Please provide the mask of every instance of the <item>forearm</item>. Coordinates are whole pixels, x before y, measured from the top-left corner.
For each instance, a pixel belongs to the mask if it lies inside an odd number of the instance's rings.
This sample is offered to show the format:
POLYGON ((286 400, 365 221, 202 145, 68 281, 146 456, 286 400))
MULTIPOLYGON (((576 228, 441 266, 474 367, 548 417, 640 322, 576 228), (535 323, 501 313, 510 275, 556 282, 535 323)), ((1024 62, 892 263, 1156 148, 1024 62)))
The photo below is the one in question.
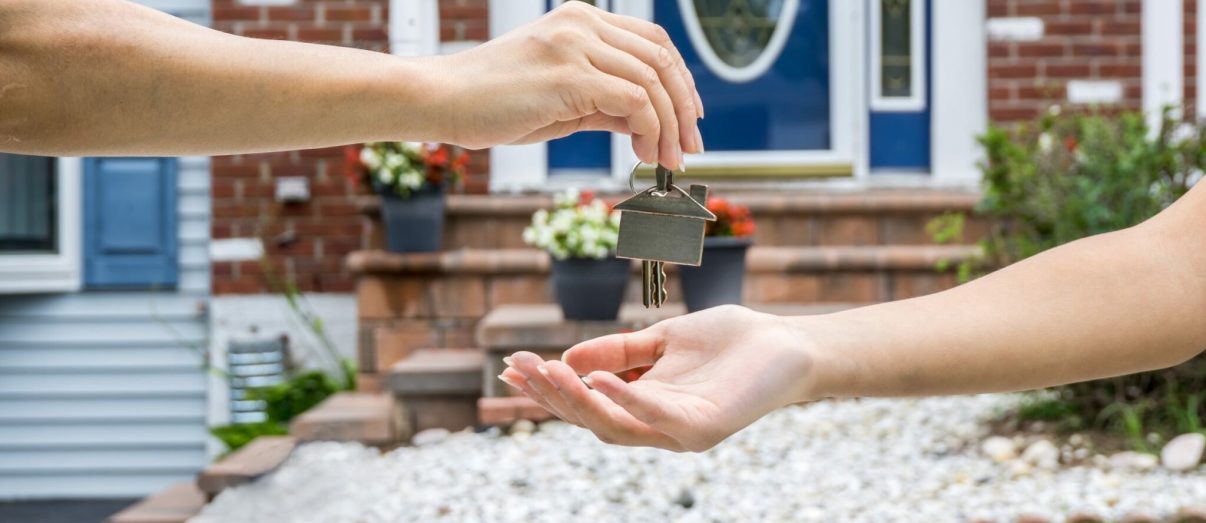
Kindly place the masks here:
POLYGON ((1183 362, 1206 347, 1206 241, 1201 231, 1201 209, 1206 208, 1206 192, 1200 187, 1164 214, 1138 227, 1070 243, 946 292, 819 317, 793 319, 791 323, 811 341, 814 370, 807 396, 846 396, 928 395, 1022 390, 1162 368, 1183 362))
POLYGON ((308 148, 383 139, 448 139, 437 110, 445 76, 438 59, 406 59, 367 51, 289 42, 249 39, 216 32, 128 2, 113 0, 76 0, 69 2, 43 2, 39 0, 0 0, 0 103, 0 150, 43 155, 198 155, 308 148))

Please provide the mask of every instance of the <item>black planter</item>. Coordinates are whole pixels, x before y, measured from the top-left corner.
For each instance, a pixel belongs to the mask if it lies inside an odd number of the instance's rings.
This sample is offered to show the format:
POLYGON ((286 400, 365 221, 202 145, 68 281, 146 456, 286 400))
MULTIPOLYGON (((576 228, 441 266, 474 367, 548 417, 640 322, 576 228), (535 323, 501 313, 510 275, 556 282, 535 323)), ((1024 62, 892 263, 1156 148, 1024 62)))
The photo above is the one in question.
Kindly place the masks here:
POLYGON ((385 226, 387 251, 398 253, 440 251, 443 231, 446 202, 444 192, 441 187, 428 186, 419 191, 412 192, 409 198, 402 198, 389 189, 379 191, 383 198, 382 219, 385 226))
POLYGON ((631 260, 612 258, 599 260, 593 259, 580 259, 552 260, 552 280, 556 298, 562 309, 566 320, 601 321, 614 321, 617 317, 630 274, 631 260))
POLYGON ((688 311, 693 312, 725 304, 740 304, 742 300, 742 293, 745 270, 745 258, 752 239, 748 237, 705 237, 701 266, 697 267, 683 265, 678 267, 681 280, 681 288, 688 311))

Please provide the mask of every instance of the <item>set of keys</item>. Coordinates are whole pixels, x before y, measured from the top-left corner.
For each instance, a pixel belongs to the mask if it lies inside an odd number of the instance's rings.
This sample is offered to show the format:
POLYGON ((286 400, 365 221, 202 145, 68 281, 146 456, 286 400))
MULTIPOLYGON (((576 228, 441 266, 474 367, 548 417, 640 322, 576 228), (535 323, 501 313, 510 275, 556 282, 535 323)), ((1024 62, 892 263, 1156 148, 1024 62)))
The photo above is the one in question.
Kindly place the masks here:
POLYGON ((686 191, 674 184, 674 172, 658 164, 656 171, 656 185, 644 190, 613 207, 622 213, 616 255, 621 258, 638 259, 642 261, 642 294, 645 307, 659 307, 667 301, 665 263, 700 266, 706 221, 716 221, 716 216, 706 208, 708 189, 707 185, 693 185, 686 191))

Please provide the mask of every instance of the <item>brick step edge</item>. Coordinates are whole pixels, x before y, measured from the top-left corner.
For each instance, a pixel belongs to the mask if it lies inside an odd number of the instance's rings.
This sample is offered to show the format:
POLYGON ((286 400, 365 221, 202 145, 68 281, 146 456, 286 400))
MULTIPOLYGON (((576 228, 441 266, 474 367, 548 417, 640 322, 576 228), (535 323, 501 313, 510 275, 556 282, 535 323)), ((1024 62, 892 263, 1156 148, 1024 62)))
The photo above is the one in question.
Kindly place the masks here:
MULTIPOLYGON (((973 259, 980 253, 979 247, 969 245, 877 245, 873 246, 785 246, 751 247, 747 259, 747 271, 759 273, 890 270, 911 270, 932 271, 940 262, 954 264, 973 259)), ((347 259, 348 270, 357 274, 498 274, 504 273, 531 274, 548 273, 551 262, 547 253, 534 249, 466 249, 428 253, 400 254, 377 250, 357 251, 350 254, 347 259)), ((639 263, 633 261, 633 271, 639 270, 639 263)))
POLYGON ((532 399, 525 397, 511 397, 483 397, 478 399, 479 424, 484 426, 495 425, 508 425, 522 419, 537 422, 554 419, 553 415, 541 407, 532 399))
POLYGON ((393 396, 385 393, 341 392, 328 398, 318 405, 295 418, 290 425, 290 434, 302 442, 325 441, 358 442, 369 446, 388 447, 399 444, 402 431, 393 396))
POLYGON ((197 486, 195 482, 182 482, 173 485, 160 492, 153 494, 107 518, 104 523, 184 523, 199 513, 207 502, 205 494, 197 486))
POLYGON ((196 484, 200 491, 211 499, 225 489, 248 483, 277 469, 292 453, 299 441, 291 436, 261 436, 220 461, 208 466, 198 474, 196 484))
MULTIPOLYGON (((914 213, 932 213, 948 211, 971 212, 980 198, 979 192, 967 191, 919 189, 902 189, 902 190, 763 192, 737 193, 725 194, 729 202, 747 206, 756 215, 783 213, 800 214, 914 213)), ((538 209, 552 207, 551 196, 529 195, 448 195, 447 200, 447 212, 451 215, 490 216, 529 216, 538 209)), ((380 216, 381 200, 375 195, 358 198, 357 205, 361 214, 371 217, 380 216)), ((612 205, 620 201, 627 195, 602 195, 603 199, 612 205)))

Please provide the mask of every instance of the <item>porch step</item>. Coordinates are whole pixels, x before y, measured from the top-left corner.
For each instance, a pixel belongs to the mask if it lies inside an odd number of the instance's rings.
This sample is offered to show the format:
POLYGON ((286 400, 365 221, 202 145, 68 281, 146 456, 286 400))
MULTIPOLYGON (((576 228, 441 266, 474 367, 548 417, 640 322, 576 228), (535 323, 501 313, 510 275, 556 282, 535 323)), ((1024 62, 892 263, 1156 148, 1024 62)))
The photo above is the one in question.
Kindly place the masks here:
POLYGON ((291 436, 260 436, 245 446, 216 463, 209 465, 199 473, 196 482, 197 488, 210 500, 225 489, 248 483, 275 470, 290 456, 299 441, 291 436))
POLYGON ((478 410, 479 414, 478 423, 482 425, 508 425, 522 419, 537 422, 553 419, 553 415, 530 398, 518 396, 510 396, 506 397, 483 397, 478 400, 478 410))
POLYGON ((392 395, 377 393, 341 392, 336 394, 294 419, 290 425, 290 434, 302 442, 317 441, 351 441, 379 447, 391 447, 400 443, 401 423, 392 395))
POLYGON ((401 418, 401 431, 404 441, 419 431, 431 428, 440 428, 457 431, 476 424, 478 416, 477 399, 481 396, 484 353, 476 349, 420 349, 393 365, 386 378, 386 386, 398 401, 401 418))
MULTIPOLYGON (((924 226, 933 218, 945 212, 971 212, 980 197, 976 192, 926 189, 904 190, 856 190, 852 191, 808 190, 726 192, 723 196, 731 202, 748 206, 757 221, 756 244, 766 246, 791 246, 933 244, 924 226)), ((521 235, 535 210, 552 206, 551 198, 543 195, 450 195, 448 199, 444 244, 446 249, 475 248, 524 248, 521 235)), ((379 216, 381 203, 379 197, 369 196, 358 202, 363 214, 375 218, 379 216)), ((968 221, 966 241, 973 242, 984 234, 986 227, 982 220, 973 218, 968 221)), ((379 220, 371 220, 373 246, 382 246, 379 220)), ((604 195, 605 200, 613 204, 622 199, 624 195, 604 195)))
POLYGON ((175 484, 138 502, 107 518, 104 523, 184 523, 201 511, 207 501, 206 494, 192 481, 175 484))

